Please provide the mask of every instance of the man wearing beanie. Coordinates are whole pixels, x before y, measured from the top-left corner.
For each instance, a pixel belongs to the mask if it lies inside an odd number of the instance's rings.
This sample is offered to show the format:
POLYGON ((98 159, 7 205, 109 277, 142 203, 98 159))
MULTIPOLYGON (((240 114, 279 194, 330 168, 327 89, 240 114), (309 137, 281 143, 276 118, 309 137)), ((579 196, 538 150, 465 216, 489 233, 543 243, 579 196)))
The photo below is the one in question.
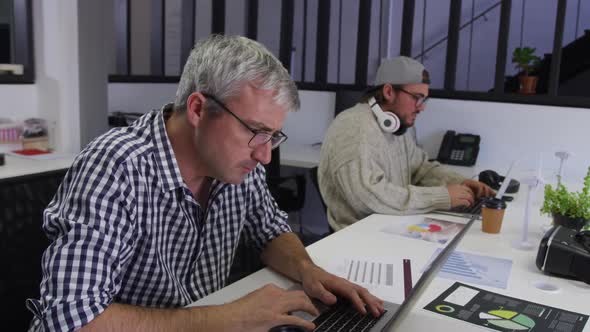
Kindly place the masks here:
POLYGON ((470 206, 477 197, 493 195, 492 189, 480 182, 467 179, 435 162, 429 162, 427 153, 415 145, 414 139, 405 131, 414 125, 417 115, 424 110, 429 91, 429 74, 421 63, 407 57, 400 57, 384 60, 378 69, 374 86, 368 90, 357 105, 339 114, 329 128, 322 146, 318 177, 320 190, 328 208, 328 220, 331 227, 337 231, 373 213, 398 215, 419 214, 438 209, 448 209, 461 205, 470 206))

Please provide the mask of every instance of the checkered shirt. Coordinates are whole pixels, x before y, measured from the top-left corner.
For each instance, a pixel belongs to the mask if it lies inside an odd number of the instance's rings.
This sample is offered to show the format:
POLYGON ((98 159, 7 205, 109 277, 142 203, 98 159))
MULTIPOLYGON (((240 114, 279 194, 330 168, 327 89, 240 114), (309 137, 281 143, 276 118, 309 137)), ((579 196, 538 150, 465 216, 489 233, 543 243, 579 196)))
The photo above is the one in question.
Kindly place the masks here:
POLYGON ((40 287, 40 300, 27 300, 27 307, 35 314, 30 330, 71 331, 79 329, 101 313, 113 302, 153 308, 172 308, 185 306, 223 287, 230 270, 241 232, 252 247, 262 251, 267 242, 285 232, 291 231, 286 222, 287 215, 278 208, 266 185, 264 168, 260 165, 248 175, 240 185, 233 185, 213 180, 207 209, 201 207, 183 181, 165 129, 164 115, 170 110, 166 107, 144 115, 131 126, 113 129, 95 140, 77 156, 52 201, 44 212, 44 230, 51 241, 42 258, 43 277, 40 287))

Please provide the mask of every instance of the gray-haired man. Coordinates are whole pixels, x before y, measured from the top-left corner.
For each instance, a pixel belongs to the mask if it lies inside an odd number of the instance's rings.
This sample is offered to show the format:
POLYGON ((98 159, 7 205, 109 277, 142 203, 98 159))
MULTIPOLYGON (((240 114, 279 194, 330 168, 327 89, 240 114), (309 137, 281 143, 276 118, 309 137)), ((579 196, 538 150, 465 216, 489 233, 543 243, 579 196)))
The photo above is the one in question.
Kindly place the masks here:
POLYGON ((475 197, 492 195, 493 191, 483 183, 467 179, 435 162, 429 162, 427 154, 417 146, 410 135, 405 135, 407 129, 414 125, 417 115, 424 110, 429 92, 429 75, 423 65, 410 58, 401 56, 396 58, 384 60, 378 69, 374 86, 366 92, 360 103, 338 115, 329 128, 322 146, 318 177, 321 193, 328 207, 328 219, 332 229, 339 230, 373 213, 401 215, 423 213, 437 209, 448 209, 455 206, 472 204, 475 197))
POLYGON ((45 214, 44 228, 52 242, 44 254, 40 301, 28 301, 28 307, 35 313, 32 329, 58 330, 185 331, 267 331, 275 325, 294 324, 313 329, 313 323, 287 314, 292 311, 302 310, 318 314, 307 295, 333 305, 337 295, 349 298, 361 312, 370 311, 374 316, 383 313, 382 302, 360 287, 326 272, 313 263, 302 245, 286 223, 286 214, 278 209, 265 184, 264 164, 270 162, 271 150, 286 139, 281 129, 288 112, 300 108, 297 90, 285 69, 262 45, 242 37, 213 36, 197 44, 185 66, 174 103, 145 115, 129 127, 112 130, 94 141, 77 157, 45 214), (275 270, 302 283, 304 291, 288 291, 269 285, 226 305, 188 308, 182 307, 224 286, 241 234, 260 251, 263 261, 275 270))

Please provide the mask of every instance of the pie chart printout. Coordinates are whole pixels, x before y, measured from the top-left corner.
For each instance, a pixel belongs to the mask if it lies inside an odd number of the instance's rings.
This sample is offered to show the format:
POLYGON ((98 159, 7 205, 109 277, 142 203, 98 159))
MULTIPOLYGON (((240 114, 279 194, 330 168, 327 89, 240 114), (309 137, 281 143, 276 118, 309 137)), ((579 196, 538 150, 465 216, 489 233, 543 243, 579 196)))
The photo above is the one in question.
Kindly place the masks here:
POLYGON ((589 316, 584 314, 573 312, 496 293, 491 292, 458 282, 456 282, 427 305, 423 309, 451 318, 461 320, 468 324, 473 324, 493 330, 509 332, 514 331, 532 331, 539 332, 552 331, 556 332, 567 331, 575 332, 582 331, 587 323, 589 316))
POLYGON ((532 329, 535 325, 535 321, 527 316, 513 311, 501 310, 493 310, 487 313, 481 312, 478 317, 483 320, 487 320, 488 323, 499 327, 511 330, 528 330, 532 329))

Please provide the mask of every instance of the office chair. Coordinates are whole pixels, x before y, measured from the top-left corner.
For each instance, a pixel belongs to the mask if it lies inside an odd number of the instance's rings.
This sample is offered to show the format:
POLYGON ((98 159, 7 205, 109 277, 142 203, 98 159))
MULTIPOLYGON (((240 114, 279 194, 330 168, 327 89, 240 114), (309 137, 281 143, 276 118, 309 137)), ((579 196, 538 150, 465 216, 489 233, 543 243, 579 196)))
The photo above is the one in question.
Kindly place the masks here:
POLYGON ((116 112, 109 113, 108 119, 108 123, 110 128, 121 127, 125 127, 130 125, 136 120, 144 114, 138 113, 118 111, 114 111, 116 112))
POLYGON ((67 170, 59 170, 50 172, 8 179, 0 181, 0 260, 2 267, 0 274, 0 312, 11 313, 4 316, 4 325, 20 331, 26 330, 33 316, 25 307, 25 299, 30 298, 38 298, 40 293, 39 287, 42 275, 41 266, 41 257, 49 242, 42 229, 43 217, 44 210, 53 197, 67 170))
MULTIPOLYGON (((282 176, 280 174, 280 148, 277 148, 272 151, 272 157, 271 162, 267 165, 265 165, 267 172, 267 183, 271 194, 281 209, 287 213, 298 212, 302 209, 305 201, 305 191, 306 183, 304 175, 282 176)), ((303 229, 300 214, 298 214, 298 220, 300 228, 300 233, 303 233, 303 229)))
MULTIPOLYGON (((318 168, 317 166, 310 169, 310 176, 312 183, 317 191, 320 198, 321 203, 327 220, 327 205, 324 200, 319 187, 318 176, 318 168)), ((334 233, 334 231, 330 224, 328 222, 328 227, 329 231, 327 235, 334 233)))

